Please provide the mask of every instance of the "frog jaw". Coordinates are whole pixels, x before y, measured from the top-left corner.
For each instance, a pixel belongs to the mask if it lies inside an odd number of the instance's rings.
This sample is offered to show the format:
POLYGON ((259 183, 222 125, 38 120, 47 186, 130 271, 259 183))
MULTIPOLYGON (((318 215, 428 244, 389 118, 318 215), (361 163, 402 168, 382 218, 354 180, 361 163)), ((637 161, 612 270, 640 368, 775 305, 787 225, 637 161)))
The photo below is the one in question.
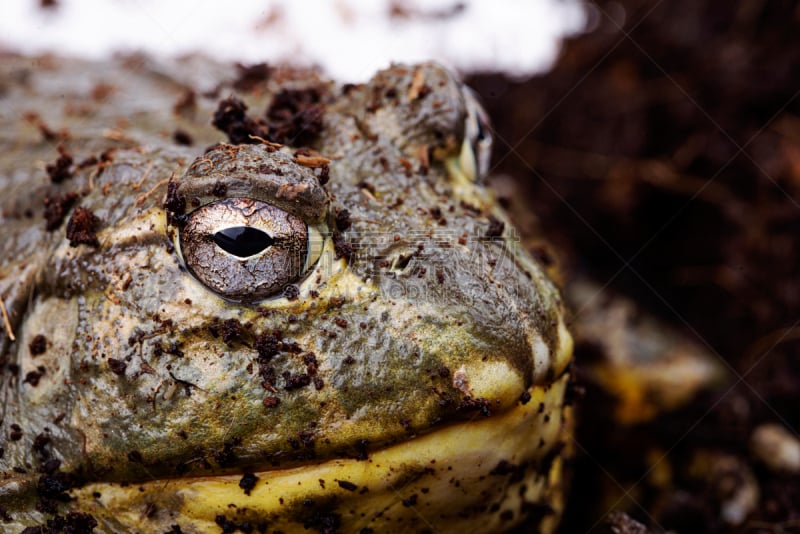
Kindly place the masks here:
POLYGON ((372 452, 364 459, 335 459, 311 465, 255 473, 257 480, 247 494, 240 486, 241 474, 150 481, 140 484, 94 483, 71 492, 77 510, 91 513, 101 524, 101 531, 113 532, 134 524, 146 532, 163 532, 177 523, 185 533, 213 531, 224 519, 236 524, 264 525, 286 532, 302 532, 324 520, 350 533, 368 527, 377 532, 412 530, 495 532, 523 522, 530 510, 546 510, 537 532, 552 532, 561 511, 561 461, 555 457, 563 444, 565 428, 569 420, 562 403, 569 376, 565 375, 549 386, 531 386, 529 401, 497 415, 455 424, 405 442, 372 452))

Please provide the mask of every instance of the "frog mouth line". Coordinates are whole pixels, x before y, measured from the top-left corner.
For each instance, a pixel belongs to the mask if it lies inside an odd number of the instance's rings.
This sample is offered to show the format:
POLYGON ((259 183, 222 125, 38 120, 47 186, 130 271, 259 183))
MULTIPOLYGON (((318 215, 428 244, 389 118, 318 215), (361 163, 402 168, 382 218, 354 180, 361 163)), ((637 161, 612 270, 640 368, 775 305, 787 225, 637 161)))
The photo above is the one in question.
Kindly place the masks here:
POLYGON ((460 520, 464 529, 476 518, 477 510, 495 500, 516 509, 524 503, 545 500, 554 511, 553 521, 561 508, 561 502, 548 502, 551 489, 559 483, 561 466, 554 453, 561 449, 565 419, 562 401, 569 375, 565 373, 550 386, 532 386, 528 391, 531 400, 491 417, 455 424, 405 442, 371 452, 366 460, 336 459, 314 464, 271 471, 148 481, 140 484, 92 483, 70 492, 80 510, 91 514, 112 531, 120 525, 135 524, 151 510, 155 509, 148 519, 156 532, 175 523, 202 531, 214 530, 223 518, 232 521, 266 522, 271 528, 290 532, 303 527, 313 515, 323 509, 347 524, 346 531, 357 531, 378 521, 404 521, 424 527, 440 525, 446 530, 454 529, 460 520))

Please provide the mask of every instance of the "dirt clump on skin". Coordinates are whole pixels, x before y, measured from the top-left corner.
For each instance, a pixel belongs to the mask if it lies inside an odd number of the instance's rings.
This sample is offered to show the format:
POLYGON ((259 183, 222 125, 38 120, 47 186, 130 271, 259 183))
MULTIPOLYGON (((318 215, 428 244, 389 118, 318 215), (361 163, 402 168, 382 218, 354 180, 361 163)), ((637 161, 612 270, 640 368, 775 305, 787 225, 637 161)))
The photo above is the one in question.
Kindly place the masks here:
POLYGON ((232 96, 221 100, 211 122, 216 128, 227 134, 231 144, 255 144, 261 142, 260 139, 268 139, 270 130, 263 119, 253 119, 247 115, 247 105, 239 98, 232 96))
POLYGON ((45 197, 43 202, 45 207, 44 211, 45 223, 45 227, 47 231, 52 231, 60 227, 66 215, 79 197, 77 193, 73 192, 68 192, 63 194, 45 197))
MULTIPOLYGON (((623 426, 609 415, 607 392, 586 383, 586 396, 579 404, 578 451, 573 467, 573 483, 561 532, 598 532, 613 501, 636 521, 656 531, 720 533, 773 532, 796 527, 800 512, 800 476, 771 469, 756 457, 749 444, 757 426, 776 422, 793 434, 800 426, 800 339, 797 320, 800 315, 800 113, 800 42, 797 38, 797 4, 782 2, 737 5, 707 0, 679 0, 667 4, 652 0, 596 1, 588 6, 597 25, 591 32, 569 39, 552 71, 522 82, 491 74, 473 74, 466 82, 479 92, 496 129, 493 175, 512 175, 518 194, 504 200, 517 222, 533 211, 538 219, 527 228, 517 223, 521 232, 538 231, 561 251, 563 264, 629 296, 713 351, 734 378, 718 392, 703 395, 684 408, 645 424, 623 426), (753 502, 740 507, 733 499, 748 488, 758 490, 753 502), (723 465, 728 494, 721 490, 719 474, 697 466, 723 465)), ((582 362, 592 358, 591 347, 576 347, 576 370, 580 380, 582 362)))
POLYGON ((276 94, 266 113, 267 120, 270 127, 270 141, 298 146, 310 144, 321 131, 323 124, 324 106, 321 102, 322 92, 316 88, 306 88, 302 89, 284 89, 276 94))
POLYGON ((220 101, 211 122, 215 127, 228 135, 229 141, 233 144, 256 144, 264 141, 295 146, 306 146, 312 144, 322 130, 325 107, 322 101, 324 90, 314 87, 295 89, 283 89, 275 94, 265 112, 263 117, 252 117, 247 113, 248 107, 243 100, 233 95, 220 101))
POLYGON ((46 166, 46 171, 50 178, 52 183, 60 183, 73 177, 73 171, 72 167, 73 163, 73 158, 72 156, 63 144, 59 144, 57 148, 59 155, 56 161, 46 166))
POLYGON ((95 247, 100 246, 96 232, 100 224, 100 219, 90 210, 84 207, 77 207, 73 212, 67 224, 66 231, 66 236, 72 247, 83 244, 95 247))

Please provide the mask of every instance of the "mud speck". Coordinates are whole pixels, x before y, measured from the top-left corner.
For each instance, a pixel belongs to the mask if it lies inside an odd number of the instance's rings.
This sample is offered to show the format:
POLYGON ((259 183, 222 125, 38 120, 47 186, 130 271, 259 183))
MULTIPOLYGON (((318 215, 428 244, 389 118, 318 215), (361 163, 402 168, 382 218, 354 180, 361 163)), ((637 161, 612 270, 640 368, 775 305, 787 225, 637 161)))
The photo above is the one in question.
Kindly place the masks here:
POLYGON ((272 408, 278 406, 280 403, 280 399, 277 397, 273 396, 269 396, 264 398, 263 402, 264 406, 268 408, 272 408))
POLYGON ((251 91, 268 80, 272 73, 272 69, 267 63, 256 63, 258 64, 248 65, 237 64, 238 77, 232 83, 233 88, 238 91, 247 92, 251 91))
POLYGON ((346 240, 342 234, 338 232, 334 232, 332 237, 335 253, 335 259, 343 258, 349 262, 352 258, 354 251, 352 245, 346 240))
POLYGON ((322 130, 325 107, 321 102, 322 93, 320 89, 314 88, 304 89, 284 89, 275 95, 270 106, 267 110, 266 115, 270 130, 270 141, 298 146, 310 144, 322 130))
POLYGON ((46 167, 46 171, 50 178, 52 183, 60 183, 73 177, 73 172, 71 168, 73 163, 73 158, 63 144, 59 144, 58 147, 59 156, 55 162, 47 165, 46 167))
POLYGON ((239 487, 243 489, 244 493, 249 496, 251 491, 255 486, 259 478, 255 474, 251 473, 245 473, 239 482, 239 487))
POLYGON ((77 207, 67 223, 66 236, 70 242, 70 246, 74 247, 83 244, 96 247, 100 245, 97 237, 96 232, 100 224, 100 219, 89 209, 82 207, 77 207))
POLYGON ((178 192, 178 183, 174 182, 169 182, 168 186, 166 199, 164 205, 165 208, 169 211, 179 215, 185 213, 186 203, 185 197, 178 192))
POLYGON ((493 216, 488 217, 489 221, 489 225, 486 232, 485 237, 490 238, 498 237, 502 236, 504 228, 504 223, 493 216))
POLYGON ((108 365, 112 372, 118 375, 123 375, 127 367, 126 363, 122 361, 117 359, 109 358, 108 361, 108 365))
POLYGON ((246 115, 247 105, 237 97, 232 96, 219 102, 218 107, 213 116, 212 124, 218 129, 227 134, 231 144, 253 144, 261 142, 256 138, 269 139, 269 129, 263 119, 253 119, 246 115))
POLYGON ((288 300, 292 301, 297 299, 299 295, 299 288, 295 284, 290 284, 284 288, 283 294, 288 300))
POLYGON ((45 209, 44 214, 46 225, 45 227, 47 231, 51 231, 57 229, 62 223, 66 215, 79 197, 75 192, 67 192, 66 194, 45 197, 44 202, 45 209))
POLYGON ((339 231, 343 232, 350 228, 351 224, 352 224, 349 210, 345 209, 342 209, 337 212, 335 216, 335 220, 336 226, 339 231))
POLYGON ((47 348, 47 338, 41 334, 36 334, 29 344, 29 349, 31 356, 37 356, 42 354, 46 352, 47 348))
POLYGON ((180 129, 176 129, 173 133, 173 140, 176 144, 186 146, 191 146, 194 144, 194 140, 190 134, 184 130, 180 129))

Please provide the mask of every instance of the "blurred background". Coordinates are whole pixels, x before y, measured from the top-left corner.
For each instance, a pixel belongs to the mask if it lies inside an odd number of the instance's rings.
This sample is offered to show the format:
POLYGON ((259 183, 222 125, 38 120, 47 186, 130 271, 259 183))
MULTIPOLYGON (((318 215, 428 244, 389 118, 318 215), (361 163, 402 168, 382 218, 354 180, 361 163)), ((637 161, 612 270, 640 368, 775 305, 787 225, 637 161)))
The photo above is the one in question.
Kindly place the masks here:
POLYGON ((523 77, 547 69, 555 59, 561 36, 582 30, 587 24, 587 14, 579 0, 505 0, 498 2, 443 0, 306 0, 300 3, 289 0, 242 0, 226 3, 210 0, 182 1, 126 0, 4 0, 0 28, 0 45, 29 53, 50 52, 96 58, 106 57, 116 52, 139 52, 171 56, 200 52, 214 58, 242 62, 263 62, 318 66, 329 76, 352 83, 364 81, 391 62, 416 62, 434 58, 462 71, 500 71, 523 77))
POLYGON ((188 4, 150 0, 6 0, 0 22, 0 49, 31 54, 51 53, 101 58, 122 50, 174 56, 198 51, 224 61, 313 64, 340 81, 361 81, 390 62, 436 59, 456 68, 479 93, 494 123, 493 187, 518 224, 526 244, 555 271, 564 286, 590 288, 570 295, 578 344, 572 401, 579 407, 578 426, 569 446, 575 449, 570 497, 562 532, 800 533, 800 210, 800 3, 786 0, 629 0, 584 2, 560 0, 496 1, 249 1, 228 5, 199 1, 188 4), (623 317, 607 327, 653 358, 622 358, 586 326, 595 315, 623 317))

